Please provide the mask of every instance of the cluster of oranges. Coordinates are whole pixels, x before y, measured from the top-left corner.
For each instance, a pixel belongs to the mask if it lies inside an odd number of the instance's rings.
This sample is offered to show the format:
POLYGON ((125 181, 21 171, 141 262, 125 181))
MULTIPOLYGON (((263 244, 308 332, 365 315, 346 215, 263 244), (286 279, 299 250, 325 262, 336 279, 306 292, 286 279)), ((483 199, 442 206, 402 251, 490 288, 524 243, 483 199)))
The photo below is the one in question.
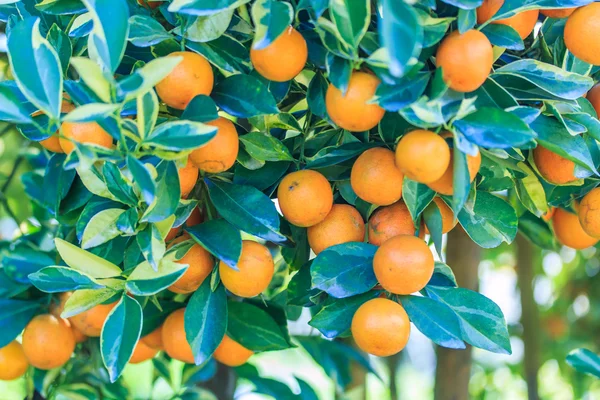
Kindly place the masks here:
MULTIPOLYGON (((380 286, 391 294, 406 295, 417 292, 425 287, 434 272, 434 258, 427 244, 423 239, 425 229, 419 228, 419 237, 415 236, 418 231, 407 207, 401 199, 404 177, 426 184, 440 193, 451 195, 453 191, 452 153, 445 139, 449 134, 439 135, 427 130, 415 130, 403 136, 394 152, 385 148, 375 148, 367 150, 358 157, 351 170, 351 185, 357 196, 363 200, 380 207, 371 216, 368 225, 368 241, 378 247, 373 260, 373 269, 380 286)), ((281 212, 290 223, 300 227, 307 227, 308 242, 312 250, 317 254, 332 246, 350 242, 364 242, 366 232, 364 220, 356 208, 346 204, 335 204, 329 182, 321 173, 311 170, 301 170, 285 175, 278 188, 277 195, 281 212)), ((352 332, 358 346, 363 350, 374 355, 385 356, 397 353, 406 345, 410 331, 409 319, 402 306, 396 302, 385 298, 376 298, 362 305, 355 314, 352 324, 352 332), (386 321, 384 325, 372 321, 386 321)), ((434 201, 442 217, 442 230, 445 234, 454 227, 456 222, 452 211, 441 198, 435 197, 434 201)), ((467 157, 471 180, 475 178, 481 164, 481 154, 467 157)))
MULTIPOLYGON (((101 304, 68 319, 61 318, 60 314, 70 293, 62 293, 60 297, 60 304, 50 307, 50 313, 39 315, 33 318, 24 329, 21 343, 15 340, 0 349, 0 380, 12 380, 24 375, 30 365, 41 370, 48 370, 60 367, 69 361, 78 343, 83 343, 90 337, 99 337, 107 317, 117 303, 101 304)), ((164 351, 172 358, 188 363, 195 363, 191 347, 187 342, 184 327, 184 307, 171 313, 166 319, 163 324, 137 342, 129 363, 137 364, 152 358, 160 351, 164 351)), ((227 366, 238 366, 246 362, 253 353, 226 335, 212 356, 217 360, 227 366)))
MULTIPOLYGON (((491 71, 494 60, 492 45, 485 35, 478 30, 472 29, 461 34, 456 31, 447 36, 441 43, 436 54, 436 65, 442 68, 444 80, 452 89, 461 92, 470 92, 475 90, 483 84, 491 71)), ((580 59, 591 64, 600 65, 600 44, 588 38, 597 37, 600 33, 600 26, 597 22, 600 17, 600 3, 592 3, 579 8, 569 8, 541 10, 542 14, 550 18, 567 18, 564 31, 564 41, 570 52, 580 59)), ((514 29, 523 40, 530 35, 536 24, 540 11, 536 9, 522 12, 508 18, 495 20, 489 23, 507 25, 514 29)), ((485 0, 477 10, 477 24, 483 24, 489 21, 502 7, 504 0, 485 0)))

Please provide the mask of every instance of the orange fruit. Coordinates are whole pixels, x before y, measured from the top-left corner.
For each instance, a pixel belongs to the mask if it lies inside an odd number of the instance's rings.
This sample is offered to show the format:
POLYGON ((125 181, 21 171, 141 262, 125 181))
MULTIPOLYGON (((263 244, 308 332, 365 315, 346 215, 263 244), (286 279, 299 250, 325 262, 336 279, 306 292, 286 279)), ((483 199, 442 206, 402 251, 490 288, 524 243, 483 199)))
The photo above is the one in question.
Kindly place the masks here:
POLYGON ((454 31, 443 40, 438 48, 436 55, 436 63, 437 67, 442 68, 443 78, 447 85, 452 89, 459 92, 472 92, 481 86, 488 77, 493 65, 494 59, 492 45, 484 34, 479 31, 473 29, 461 34, 457 31, 454 31))
POLYGON ((600 188, 595 188, 584 196, 579 205, 578 212, 579 220, 584 231, 589 235, 596 238, 600 238, 600 188))
POLYGON ((557 208, 552 219, 552 224, 556 238, 562 245, 570 247, 574 249, 584 249, 595 245, 599 240, 587 234, 584 230, 577 215, 561 208, 557 208))
POLYGON ((29 365, 21 344, 15 340, 14 340, 0 349, 0 380, 6 381, 7 380, 13 380, 20 377, 26 373, 29 365))
POLYGON ((566 336, 569 330, 569 326, 564 317, 559 315, 554 315, 545 319, 543 322, 545 329, 552 340, 558 340, 566 336))
MULTIPOLYGON (((39 142, 39 144, 48 150, 52 152, 58 153, 62 153, 64 152, 60 144, 57 130, 54 135, 46 139, 39 142)), ((71 103, 65 100, 62 100, 61 107, 61 113, 67 113, 74 110, 76 107, 71 103)), ((41 111, 38 111, 34 113, 33 112, 32 117, 43 114, 41 111)))
POLYGON ((377 77, 369 73, 363 72, 353 72, 350 78, 346 94, 344 96, 341 91, 332 84, 329 85, 326 94, 326 106, 327 112, 332 121, 340 127, 349 131, 366 131, 371 129, 376 126, 384 116, 385 110, 377 104, 370 104, 368 103, 374 96, 380 81, 377 77))
POLYGON ((265 290, 269 285, 274 273, 274 261, 267 247, 259 243, 245 239, 242 243, 242 250, 240 258, 237 264, 238 272, 221 261, 219 265, 220 278, 226 288, 232 293, 238 296, 247 298, 256 296, 265 290))
POLYGON ((600 84, 596 84, 587 94, 586 99, 591 103, 595 110, 598 116, 599 115, 600 117, 600 84))
MULTIPOLYGON (((539 13, 539 9, 521 12, 511 17, 490 22, 496 24, 502 24, 512 27, 519 35, 524 40, 533 30, 538 19, 539 13)), ((481 24, 491 19, 500 9, 504 3, 504 0, 484 0, 482 5, 477 10, 477 23, 481 24)))
POLYGON ((280 183, 277 191, 277 195, 280 209, 286 220, 295 225, 301 227, 309 227, 315 225, 324 220, 332 208, 333 204, 333 193, 330 185, 327 179, 321 173, 311 170, 300 170, 289 174, 284 177, 280 183))
POLYGON ((350 242, 363 242, 365 233, 365 225, 361 215, 355 208, 349 205, 341 204, 334 204, 331 210, 324 220, 319 223, 308 228, 307 232, 309 244, 312 250, 317 254, 329 247, 339 244, 350 242))
POLYGON ((112 309, 116 306, 117 302, 109 304, 99 304, 88 310, 74 316, 70 318, 70 321, 74 327, 87 336, 92 337, 99 337, 101 333, 104 323, 112 309))
POLYGON ((382 244, 377 250, 373 259, 373 269, 380 285, 386 290, 395 294, 406 295, 417 292, 425 287, 433 274, 435 264, 433 256, 425 241, 415 236, 401 235, 392 238, 382 244))
POLYGON ((600 35, 600 3, 594 2, 575 10, 568 18, 564 30, 564 41, 567 48, 570 52, 578 58, 588 63, 596 65, 600 65, 600 43, 597 39, 600 35))
POLYGON ((61 126, 61 132, 64 137, 59 138, 59 143, 62 149, 65 153, 69 153, 74 150, 75 146, 72 142, 91 144, 103 147, 109 148, 112 146, 113 140, 112 136, 107 132, 96 122, 63 122, 61 126))
POLYGON ((254 353, 254 352, 246 348, 236 341, 225 335, 222 341, 213 354, 214 359, 221 363, 231 367, 236 367, 245 363, 254 353))
POLYGON ((406 346, 410 333, 410 323, 408 315, 402 306, 395 302, 385 298, 376 298, 368 301, 361 305, 356 312, 353 317, 351 325, 351 331, 354 339, 358 347, 362 350, 370 354, 381 357, 390 356, 399 352, 406 346))
POLYGON ((23 333, 22 344, 25 355, 30 364, 39 369, 47 370, 59 367, 65 364, 70 358, 75 348, 76 342, 71 328, 66 320, 51 314, 45 314, 34 317, 27 325, 23 333))
POLYGON ((210 253, 198 244, 194 244, 189 250, 178 262, 181 264, 188 264, 189 266, 183 275, 167 289, 176 293, 190 293, 195 291, 212 272, 214 265, 214 261, 210 253))
POLYGON ((533 150, 533 156, 535 164, 541 176, 548 182, 557 185, 566 184, 577 180, 578 178, 574 176, 575 163, 539 145, 533 150))
POLYGON ((85 342, 88 338, 84 333, 80 331, 68 321, 73 333, 76 343, 81 343, 85 342))
POLYGON ((140 339, 140 341, 145 343, 148 346, 155 349, 161 349, 163 348, 162 339, 162 324, 150 333, 140 339))
POLYGON ((548 211, 540 217, 546 222, 549 222, 552 218, 556 210, 556 208, 554 207, 549 207, 548 211))
POLYGON ((201 55, 193 52, 185 51, 170 53, 168 57, 182 57, 181 62, 160 82, 156 86, 157 94, 164 103, 173 108, 181 110, 185 109, 194 97, 198 95, 210 95, 213 87, 214 77, 212 69, 208 61, 201 55))
MULTIPOLYGON (((433 200, 437 206, 441 215, 442 221, 442 233, 445 234, 452 230, 456 226, 457 222, 454 217, 454 214, 451 208, 439 197, 435 197, 433 200)), ((429 235, 429 229, 425 226, 425 232, 429 235)))
MULTIPOLYGON (((59 300, 58 304, 52 303, 49 308, 50 313, 56 317, 60 317, 64 309, 64 306, 69 297, 72 295, 72 292, 64 292, 59 294, 59 300)), ((71 327, 76 343, 81 343, 87 340, 87 336, 80 331, 71 323, 70 319, 67 319, 68 325, 71 327)))
POLYGON ((193 189, 198 179, 199 173, 198 168, 194 165, 192 163, 188 157, 188 159, 185 166, 178 169, 181 197, 186 199, 187 197, 193 189))
POLYGON ((450 160, 450 149, 446 141, 439 135, 433 132, 425 130, 415 130, 403 136, 399 142, 395 154, 395 163, 405 176, 412 180, 422 183, 429 183, 440 179, 448 167, 450 160))
POLYGON ((402 173, 395 164, 395 158, 394 154, 391 150, 384 148, 373 148, 364 152, 358 157, 353 166, 351 172, 351 185, 356 195, 363 200, 376 205, 389 205, 396 202, 401 198, 403 181, 404 177, 402 173))
POLYGON ((253 65, 257 72, 268 80, 278 82, 285 82, 293 79, 304 69, 308 56, 308 50, 306 41, 299 32, 290 26, 278 37, 274 41, 264 48, 260 49, 251 48, 250 53, 250 58, 253 65))
MULTIPOLYGON (((453 195, 453 178, 454 174, 453 169, 453 154, 451 154, 451 159, 448 168, 442 177, 438 180, 434 182, 427 184, 431 189, 441 194, 446 195, 453 195)), ((470 180, 472 183, 476 176, 479 171, 481 164, 481 154, 479 151, 476 156, 467 155, 467 165, 469 172, 470 180)))
MULTIPOLYGON (((374 245, 379 246, 389 239, 399 235, 415 235, 416 229, 412 217, 404 201, 401 200, 389 206, 378 208, 372 215, 368 224, 368 242, 374 245)), ((420 230, 420 235, 423 236, 423 230, 420 230)))
POLYGON ((573 8, 551 9, 541 9, 540 12, 545 16, 551 18, 557 18, 555 19, 565 18, 571 15, 577 8, 578 7, 573 7, 573 8))
POLYGON ((192 350, 187 340, 184 325, 184 316, 185 308, 182 308, 175 311, 168 316, 163 325, 162 332, 162 343, 167 354, 172 358, 188 363, 194 363, 194 359, 192 350))
POLYGON ((189 158, 196 167, 203 171, 211 173, 217 173, 225 171, 232 167, 236 160, 239 149, 239 141, 237 132, 233 123, 225 118, 221 117, 216 120, 206 123, 208 125, 214 126, 218 128, 216 135, 206 144, 192 151, 189 158))
POLYGON ((153 358, 158 352, 158 349, 153 348, 147 345, 144 341, 140 340, 136 345, 129 361, 130 364, 137 364, 153 358))

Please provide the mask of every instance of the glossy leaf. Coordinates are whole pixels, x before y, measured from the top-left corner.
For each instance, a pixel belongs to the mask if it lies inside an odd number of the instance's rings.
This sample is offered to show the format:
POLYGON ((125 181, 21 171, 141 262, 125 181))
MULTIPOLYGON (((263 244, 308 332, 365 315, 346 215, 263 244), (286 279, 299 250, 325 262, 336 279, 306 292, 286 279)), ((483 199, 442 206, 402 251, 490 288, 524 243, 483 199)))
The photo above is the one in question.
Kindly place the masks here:
POLYGON ((233 268, 237 270, 237 263, 240 257, 242 248, 242 240, 240 232, 225 220, 221 219, 207 221, 201 224, 186 228, 186 231, 195 241, 206 249, 218 259, 233 268))
POLYGON ((82 289, 100 289, 104 287, 92 278, 74 269, 60 266, 51 266, 42 269, 34 273, 29 275, 29 279, 34 286, 40 290, 49 293, 59 293, 82 289))
POLYGON ((227 296, 223 285, 219 285, 215 291, 211 290, 210 279, 207 278, 191 297, 184 314, 184 323, 187 340, 192 348, 196 365, 201 365, 206 362, 220 344, 227 330, 228 313, 227 304, 227 296))
POLYGON ((373 288, 377 282, 373 269, 373 257, 377 249, 374 245, 363 243, 345 243, 330 247, 321 252, 314 260, 311 267, 312 286, 326 292, 332 296, 338 298, 344 298, 367 292, 373 288))

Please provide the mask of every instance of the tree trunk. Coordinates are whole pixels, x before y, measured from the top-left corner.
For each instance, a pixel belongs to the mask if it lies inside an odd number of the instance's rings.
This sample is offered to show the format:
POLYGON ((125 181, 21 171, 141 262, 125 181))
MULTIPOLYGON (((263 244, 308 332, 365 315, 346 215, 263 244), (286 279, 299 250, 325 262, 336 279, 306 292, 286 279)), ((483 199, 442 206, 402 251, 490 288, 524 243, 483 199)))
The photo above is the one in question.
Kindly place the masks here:
MULTIPOLYGON (((472 349, 468 344, 466 350, 457 350, 437 347, 437 362, 435 382, 435 400, 465 400, 469 398, 468 390, 470 377, 472 358, 472 349)), ((481 250, 468 236, 461 227, 458 226, 449 233, 446 254, 446 262, 453 270, 459 286, 465 288, 473 290, 478 290, 478 267, 481 257, 481 250)))
POLYGON ((532 244, 522 235, 518 235, 517 240, 517 264, 516 269, 517 273, 518 285, 520 292, 522 313, 521 318, 521 323, 523 327, 524 357, 524 365, 525 379, 527 383, 529 400, 539 400, 537 375, 540 365, 540 346, 538 332, 539 332, 540 322, 538 308, 534 299, 533 286, 533 282, 535 274, 534 267, 534 249, 532 244))
POLYGON ((233 400, 235 392, 237 380, 237 377, 233 369, 220 363, 217 363, 217 371, 214 377, 201 385, 205 388, 213 392, 218 400, 233 400))

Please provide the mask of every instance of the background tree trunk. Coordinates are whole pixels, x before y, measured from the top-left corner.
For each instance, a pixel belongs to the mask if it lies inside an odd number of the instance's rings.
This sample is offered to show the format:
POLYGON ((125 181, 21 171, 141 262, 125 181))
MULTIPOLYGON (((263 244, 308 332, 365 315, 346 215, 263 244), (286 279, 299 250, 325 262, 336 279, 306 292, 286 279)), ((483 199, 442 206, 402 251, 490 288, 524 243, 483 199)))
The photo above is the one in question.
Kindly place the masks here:
MULTIPOLYGON (((470 377, 472 358, 472 348, 468 345, 465 350, 456 350, 437 347, 437 361, 435 383, 435 400, 465 400, 469 398, 468 389, 470 377)), ((461 227, 457 226, 448 235, 446 255, 446 262, 453 270, 459 286, 473 290, 478 290, 478 268, 481 257, 481 250, 468 236, 461 227)))
POLYGON ((525 238, 519 234, 516 241, 517 247, 517 262, 516 269, 519 288, 520 292, 522 313, 521 318, 521 323, 523 327, 524 357, 524 374, 528 389, 528 396, 529 400, 539 400, 537 375, 540 365, 540 348, 539 337, 540 319, 537 305, 534 299, 533 286, 533 282, 535 274, 534 261, 534 246, 525 238))
POLYGON ((237 380, 237 377, 233 369, 220 363, 217 363, 217 371, 214 377, 201 385, 205 388, 213 392, 218 400, 233 400, 235 392, 237 380))
MULTIPOLYGON (((354 361, 350 363, 350 372, 352 380, 346 387, 343 394, 340 393, 336 398, 340 400, 367 400, 367 371, 358 363, 354 361)), ((358 351, 362 352, 357 346, 352 337, 351 337, 341 339, 344 343, 354 348, 358 351)))

